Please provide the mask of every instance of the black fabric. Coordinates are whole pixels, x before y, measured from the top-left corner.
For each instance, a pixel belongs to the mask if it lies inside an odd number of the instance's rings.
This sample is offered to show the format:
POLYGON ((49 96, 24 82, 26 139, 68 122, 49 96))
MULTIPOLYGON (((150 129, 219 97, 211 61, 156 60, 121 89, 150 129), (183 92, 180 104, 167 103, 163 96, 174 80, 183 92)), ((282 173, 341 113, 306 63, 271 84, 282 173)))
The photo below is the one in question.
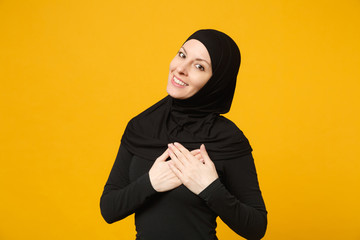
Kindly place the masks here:
POLYGON ((236 80, 240 64, 240 52, 236 44, 230 37, 223 33, 215 30, 208 29, 204 30, 200 30, 191 35, 188 39, 198 39, 207 49, 211 58, 212 70, 212 76, 202 89, 190 98, 181 100, 168 96, 163 99, 134 118, 129 122, 122 138, 122 142, 131 153, 153 161, 164 152, 167 148, 168 143, 177 142, 182 144, 190 150, 199 148, 201 144, 205 144, 210 157, 213 161, 237 159, 238 158, 251 153, 252 149, 247 139, 242 132, 231 121, 220 115, 229 111, 235 90, 236 80))
POLYGON ((194 194, 183 185, 170 191, 161 193, 156 192, 151 185, 148 172, 154 162, 132 155, 124 146, 120 146, 116 159, 104 189, 100 202, 101 212, 104 218, 109 224, 122 219, 135 212, 135 221, 138 240, 216 240, 216 217, 219 216, 233 231, 247 239, 260 239, 264 236, 267 225, 267 213, 259 187, 253 158, 251 154, 242 157, 235 160, 219 161, 214 162, 219 178, 212 183, 198 195, 194 194))
POLYGON ((200 91, 190 98, 181 100, 174 99, 174 106, 179 110, 185 112, 198 112, 217 113, 219 114, 228 112, 230 109, 235 89, 237 76, 240 67, 241 57, 239 49, 234 41, 230 37, 223 33, 215 30, 208 29, 204 30, 200 30, 191 35, 186 41, 193 39, 199 40, 200 42, 204 44, 208 51, 211 59, 212 69, 212 76, 204 87, 200 91))

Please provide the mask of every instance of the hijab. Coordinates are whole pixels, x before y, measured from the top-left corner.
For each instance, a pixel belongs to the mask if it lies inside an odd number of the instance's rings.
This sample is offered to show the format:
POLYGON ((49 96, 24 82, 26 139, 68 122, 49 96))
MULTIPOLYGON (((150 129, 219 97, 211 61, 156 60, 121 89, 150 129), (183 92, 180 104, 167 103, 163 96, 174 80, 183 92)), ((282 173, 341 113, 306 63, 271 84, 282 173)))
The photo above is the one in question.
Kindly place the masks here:
POLYGON ((209 53, 212 67, 212 76, 204 86, 196 93, 192 96, 186 99, 177 99, 167 96, 129 121, 122 138, 121 143, 133 154, 146 159, 153 161, 163 153, 167 148, 168 143, 178 142, 185 146, 188 150, 198 149, 204 143, 210 158, 214 161, 229 160, 236 159, 251 153, 252 149, 247 139, 242 132, 234 123, 220 114, 227 113, 230 109, 235 89, 237 76, 240 65, 240 52, 235 42, 227 35, 219 31, 211 29, 203 29, 192 34, 185 42, 191 39, 195 39, 201 42, 205 46, 209 53))

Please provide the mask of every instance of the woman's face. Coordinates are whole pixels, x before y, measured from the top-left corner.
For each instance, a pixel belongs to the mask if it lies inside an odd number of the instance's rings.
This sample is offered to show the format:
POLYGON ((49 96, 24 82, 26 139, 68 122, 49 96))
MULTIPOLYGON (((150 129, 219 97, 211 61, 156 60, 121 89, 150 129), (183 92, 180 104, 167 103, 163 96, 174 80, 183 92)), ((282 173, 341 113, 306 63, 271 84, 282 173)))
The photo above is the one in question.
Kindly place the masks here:
POLYGON ((177 99, 184 99, 188 98, 192 96, 196 93, 205 85, 212 75, 212 69, 210 56, 205 46, 199 41, 194 39, 189 39, 181 48, 178 53, 170 63, 170 67, 167 87, 167 91, 170 96, 177 99))

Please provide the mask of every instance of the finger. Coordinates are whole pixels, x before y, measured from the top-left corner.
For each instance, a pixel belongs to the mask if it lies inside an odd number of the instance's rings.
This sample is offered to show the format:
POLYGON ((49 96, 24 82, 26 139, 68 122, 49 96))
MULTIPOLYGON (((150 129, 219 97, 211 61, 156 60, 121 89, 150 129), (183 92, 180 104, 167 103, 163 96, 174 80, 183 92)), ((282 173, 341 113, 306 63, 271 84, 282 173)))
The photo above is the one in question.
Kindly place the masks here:
POLYGON ((168 150, 171 160, 174 162, 169 164, 175 164, 176 167, 180 169, 183 169, 184 167, 183 163, 179 160, 175 153, 170 149, 168 150))
POLYGON ((195 149, 196 150, 192 150, 190 153, 194 156, 196 156, 200 154, 200 149, 195 149))
POLYGON ((169 162, 168 164, 170 168, 173 172, 180 180, 181 181, 183 177, 183 175, 181 171, 175 166, 174 162, 169 162))
POLYGON ((181 144, 177 142, 175 142, 174 145, 181 153, 185 156, 186 160, 189 160, 193 159, 193 156, 187 148, 186 148, 181 144))
POLYGON ((166 160, 169 156, 169 153, 167 148, 164 153, 157 158, 156 161, 161 161, 165 162, 166 160))
POLYGON ((196 159, 200 160, 202 157, 200 153, 199 153, 195 155, 193 155, 196 159))
POLYGON ((200 147, 200 151, 203 159, 204 161, 204 163, 211 162, 212 162, 207 152, 204 144, 203 143, 200 147))
POLYGON ((173 144, 169 144, 168 146, 171 151, 175 154, 177 158, 182 164, 186 164, 188 161, 185 155, 173 144))
POLYGON ((190 154, 189 150, 187 149, 181 144, 177 142, 174 142, 173 146, 174 145, 178 150, 179 148, 179 152, 180 150, 184 155, 186 154, 190 154))
POLYGON ((204 161, 201 155, 200 149, 195 149, 194 151, 193 149, 190 153, 197 159, 201 161, 200 162, 204 163, 204 161))

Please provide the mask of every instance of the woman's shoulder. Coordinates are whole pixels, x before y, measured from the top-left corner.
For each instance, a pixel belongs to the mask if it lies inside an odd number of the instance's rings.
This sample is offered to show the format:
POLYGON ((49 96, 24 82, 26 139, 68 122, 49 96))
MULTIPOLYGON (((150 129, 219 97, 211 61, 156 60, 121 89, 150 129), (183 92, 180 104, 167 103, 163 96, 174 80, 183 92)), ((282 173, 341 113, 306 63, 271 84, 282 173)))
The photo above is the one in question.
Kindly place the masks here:
POLYGON ((226 160, 238 159, 243 156, 250 154, 252 151, 251 145, 240 128, 231 120, 223 116, 216 116, 211 132, 212 139, 217 139, 213 146, 214 150, 212 153, 215 160, 219 159, 220 160, 226 160))
POLYGON ((216 118, 215 125, 217 125, 217 128, 230 134, 235 135, 243 135, 245 138, 243 131, 231 120, 221 115, 216 118))
POLYGON ((135 116, 131 118, 129 122, 139 121, 145 118, 148 120, 152 115, 157 115, 157 112, 160 111, 165 111, 165 106, 166 104, 169 100, 168 96, 162 99, 149 107, 135 116), (163 107, 164 109, 162 109, 163 107))

